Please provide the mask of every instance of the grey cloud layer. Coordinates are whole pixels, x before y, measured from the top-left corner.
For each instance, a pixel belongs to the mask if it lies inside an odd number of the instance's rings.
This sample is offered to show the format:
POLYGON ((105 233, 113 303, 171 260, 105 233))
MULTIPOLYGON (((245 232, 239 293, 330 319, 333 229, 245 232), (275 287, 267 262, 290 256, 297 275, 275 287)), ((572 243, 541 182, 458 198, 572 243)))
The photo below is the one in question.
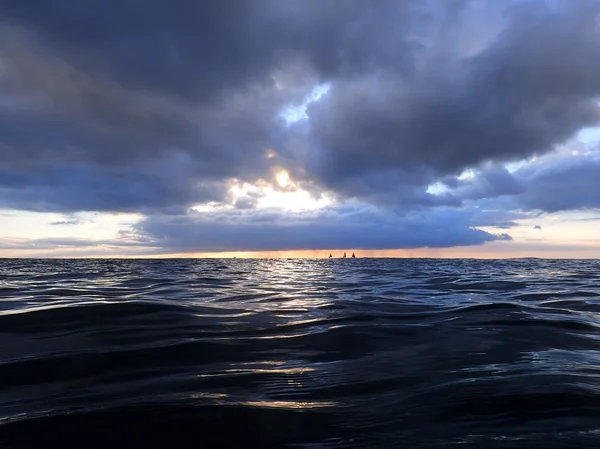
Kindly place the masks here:
MULTIPOLYGON (((524 183, 500 170, 486 172, 486 182, 460 194, 430 195, 426 187, 439 180, 459 184, 455 177, 466 168, 518 159, 547 152, 583 127, 596 124, 600 118, 595 100, 600 96, 600 3, 593 0, 391 1, 233 0, 229 1, 93 0, 6 0, 0 3, 0 190, 0 207, 43 211, 72 212, 87 210, 180 214, 193 204, 225 199, 230 178, 250 181, 271 176, 274 166, 284 166, 307 190, 327 190, 341 198, 355 198, 381 208, 430 211, 497 194, 520 196, 522 206, 546 210, 596 204, 590 200, 557 199, 547 206, 541 189, 552 189, 552 181, 541 174, 524 183), (307 106, 308 120, 288 126, 280 115, 283 108, 300 103, 317 83, 328 83, 331 89, 322 99, 307 106), (275 158, 264 157, 270 147, 278 151, 275 158)), ((256 202, 249 198, 239 200, 238 208, 251 211, 256 202)), ((595 167, 581 167, 583 175, 593 179, 595 167)), ((400 237, 385 244, 411 246, 400 237)), ((418 242, 437 245, 431 233, 418 242)), ((237 231, 254 238, 253 230, 237 227, 237 231)), ((299 229, 307 242, 319 243, 299 229)), ((446 243, 461 241, 449 234, 446 243)), ((163 223, 158 215, 147 222, 163 223)), ((506 227, 510 219, 496 223, 506 227)))
POLYGON ((416 213, 401 215, 371 208, 366 209, 336 208, 326 210, 317 214, 307 214, 290 217, 277 212, 257 212, 249 214, 231 211, 214 214, 198 214, 176 217, 150 217, 134 226, 137 232, 151 241, 153 245, 177 252, 210 251, 240 251, 326 249, 344 248, 373 249, 465 246, 500 240, 511 240, 507 234, 493 234, 470 227, 472 217, 469 213, 443 209, 427 215, 416 213))
MULTIPOLYGON (((573 2, 560 4, 565 10, 548 11, 540 7, 524 20, 511 19, 497 38, 479 52, 447 63, 445 56, 435 54, 442 42, 434 42, 433 55, 413 77, 403 78, 383 67, 375 76, 346 79, 334 85, 330 101, 315 103, 310 112, 322 159, 314 168, 328 185, 359 195, 366 190, 360 183, 370 171, 379 175, 393 170, 402 174, 406 184, 424 185, 440 175, 460 173, 463 169, 489 161, 518 160, 536 153, 543 153, 572 135, 583 126, 596 124, 600 116, 596 100, 600 92, 600 32, 596 22, 600 3, 573 2)), ((373 176, 373 184, 376 189, 379 177, 373 176)))
POLYGON ((562 154, 549 154, 548 156, 527 164, 511 173, 503 166, 492 164, 486 166, 472 179, 449 181, 453 188, 451 195, 488 207, 495 207, 507 210, 518 210, 526 212, 548 213, 577 210, 600 210, 600 148, 586 153, 569 156, 562 154))
POLYGON ((567 210, 579 210, 600 209, 600 153, 593 158, 583 157, 570 161, 561 161, 555 164, 550 164, 542 170, 525 170, 521 173, 516 173, 515 177, 525 184, 523 194, 516 198, 519 205, 526 210, 539 210, 552 213, 567 210))

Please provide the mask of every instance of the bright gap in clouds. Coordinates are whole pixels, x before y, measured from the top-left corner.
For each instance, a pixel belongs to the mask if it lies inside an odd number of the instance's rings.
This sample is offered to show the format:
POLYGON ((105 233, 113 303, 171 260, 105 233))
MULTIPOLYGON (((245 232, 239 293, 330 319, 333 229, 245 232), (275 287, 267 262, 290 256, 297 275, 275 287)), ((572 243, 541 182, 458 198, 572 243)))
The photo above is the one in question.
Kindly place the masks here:
POLYGON ((297 212, 315 210, 325 207, 333 201, 323 195, 319 198, 315 198, 307 191, 300 188, 290 177, 289 173, 284 170, 279 170, 275 176, 275 180, 279 187, 286 190, 278 190, 271 185, 267 184, 261 184, 255 185, 247 183, 233 183, 231 190, 234 202, 241 198, 248 197, 252 197, 256 198, 256 208, 260 209, 275 208, 291 212, 297 212))
POLYGON ((129 213, 79 212, 72 214, 8 210, 0 210, 0 257, 53 257, 60 256, 64 257, 94 255, 111 255, 119 254, 122 249, 111 249, 105 246, 107 242, 123 242, 127 239, 119 232, 126 229, 144 217, 140 214, 129 213), (62 241, 54 243, 55 248, 50 249, 44 245, 43 239, 57 239, 62 241), (31 247, 27 247, 30 241, 31 247), (17 244, 17 248, 12 247, 17 244))
POLYGON ((300 105, 291 106, 285 109, 281 113, 281 115, 286 121, 289 124, 308 118, 306 111, 308 104, 317 101, 330 90, 330 83, 324 83, 315 86, 309 94, 304 99, 300 105))
POLYGON ((119 229, 130 225, 140 220, 143 215, 132 213, 107 213, 79 212, 75 214, 65 215, 56 213, 5 210, 0 212, 0 235, 4 237, 21 239, 26 238, 75 238, 91 240, 116 238, 119 229))
MULTIPOLYGON (((440 195, 451 190, 444 184, 440 182, 436 182, 428 186, 426 192, 433 195, 440 195)), ((465 169, 458 178, 460 180, 465 180, 465 179, 469 180, 475 178, 475 172, 471 169, 465 169)))
POLYGON ((279 189, 264 180, 259 180, 255 184, 233 180, 229 192, 230 203, 219 203, 213 202, 194 206, 191 209, 197 212, 210 212, 227 209, 231 210, 239 200, 250 199, 254 201, 253 208, 257 210, 266 209, 278 209, 288 212, 296 212, 311 211, 321 209, 333 203, 333 199, 323 193, 317 199, 307 191, 299 187, 291 178, 288 172, 280 169, 275 175, 274 179, 279 189))
POLYGON ((444 185, 444 184, 440 182, 436 182, 436 183, 429 185, 426 191, 428 193, 434 195, 439 195, 449 191, 448 187, 444 185))
POLYGON ((584 128, 578 133, 576 138, 586 149, 590 147, 597 147, 600 143, 600 127, 592 127, 590 128, 584 128))
MULTIPOLYGON (((573 139, 561 145, 557 145, 554 150, 538 157, 534 156, 528 159, 505 163, 503 164, 509 173, 513 173, 531 163, 541 160, 547 160, 555 158, 563 158, 567 156, 578 156, 588 154, 597 151, 600 144, 600 127, 588 127, 577 132, 573 139)), ((448 192, 450 189, 441 182, 437 182, 428 186, 427 193, 438 195, 448 192)), ((470 180, 475 178, 476 174, 475 170, 469 168, 462 172, 458 179, 463 180, 470 180)))

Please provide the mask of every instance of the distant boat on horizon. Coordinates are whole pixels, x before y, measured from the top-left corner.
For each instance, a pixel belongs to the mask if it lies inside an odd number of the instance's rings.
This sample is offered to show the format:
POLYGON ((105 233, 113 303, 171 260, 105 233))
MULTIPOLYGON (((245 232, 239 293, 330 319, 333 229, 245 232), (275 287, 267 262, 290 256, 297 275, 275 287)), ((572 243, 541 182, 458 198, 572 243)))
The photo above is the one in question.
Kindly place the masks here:
POLYGON ((344 252, 343 257, 344 258, 348 257, 346 256, 346 252, 344 252))
POLYGON ((332 254, 330 252, 329 257, 330 258, 332 258, 332 254))
POLYGON ((351 257, 354 258, 355 258, 355 253, 353 252, 351 257))

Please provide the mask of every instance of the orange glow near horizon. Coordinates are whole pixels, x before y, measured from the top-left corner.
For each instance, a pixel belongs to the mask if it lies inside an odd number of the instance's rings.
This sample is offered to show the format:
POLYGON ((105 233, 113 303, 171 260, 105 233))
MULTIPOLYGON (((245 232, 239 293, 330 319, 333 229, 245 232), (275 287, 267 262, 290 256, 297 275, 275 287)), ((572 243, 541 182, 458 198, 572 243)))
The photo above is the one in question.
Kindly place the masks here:
POLYGON ((375 250, 350 249, 312 250, 278 251, 244 252, 172 254, 165 257, 230 258, 328 258, 329 254, 334 258, 341 258, 345 251, 348 259, 354 252, 357 258, 465 258, 488 259, 521 258, 530 257, 547 258, 596 259, 600 258, 600 243, 593 245, 588 244, 575 246, 568 245, 547 247, 540 245, 527 245, 510 242, 494 242, 483 245, 446 248, 385 249, 375 250))
POLYGON ((125 259, 146 258, 284 258, 306 258, 325 259, 331 254, 334 259, 342 258, 344 251, 349 259, 354 251, 357 258, 465 258, 488 259, 523 258, 528 257, 578 259, 600 259, 600 242, 582 242, 559 245, 545 245, 534 242, 514 242, 493 242, 477 246, 469 246, 446 248, 431 248, 366 250, 353 248, 347 249, 268 251, 240 251, 207 253, 203 252, 148 254, 120 254, 117 248, 102 247, 79 249, 70 249, 62 248, 62 252, 52 251, 42 252, 33 250, 21 251, 0 251, 0 257, 51 258, 121 258, 125 259))
POLYGON ((151 248, 142 246, 125 248, 117 246, 105 245, 74 247, 65 246, 53 249, 36 248, 20 249, 0 249, 0 258, 181 258, 306 258, 325 259, 331 254, 333 258, 341 258, 345 251, 348 258, 354 253, 359 258, 462 258, 495 259, 534 257, 543 258, 587 259, 600 259, 600 239, 591 238, 591 234, 581 235, 577 240, 573 235, 572 240, 560 242, 532 237, 525 232, 514 232, 520 237, 512 241, 497 241, 475 246, 465 246, 444 248, 378 249, 342 248, 262 251, 194 252, 160 252, 159 248, 151 248), (147 254, 151 250, 154 254, 147 254))

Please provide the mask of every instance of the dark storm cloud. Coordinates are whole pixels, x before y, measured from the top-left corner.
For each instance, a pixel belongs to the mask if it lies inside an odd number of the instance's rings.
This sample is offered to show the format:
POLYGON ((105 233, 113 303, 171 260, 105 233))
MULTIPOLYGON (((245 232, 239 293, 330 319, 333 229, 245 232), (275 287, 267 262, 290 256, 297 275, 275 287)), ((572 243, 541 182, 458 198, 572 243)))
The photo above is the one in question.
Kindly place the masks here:
POLYGON ((546 212, 554 212, 574 210, 600 209, 600 159, 591 160, 585 157, 579 157, 569 161, 561 161, 542 170, 519 174, 515 175, 526 177, 528 185, 524 193, 516 198, 523 209, 540 210, 546 212))
POLYGON ((475 172, 473 178, 457 180, 451 193, 455 197, 468 200, 467 204, 504 211, 516 219, 533 217, 535 212, 550 213, 564 211, 600 209, 600 150, 574 155, 568 151, 556 152, 525 165, 511 173, 503 167, 490 165, 479 171, 475 172))
POLYGON ((511 240, 507 234, 492 234, 470 227, 468 213, 446 210, 440 210, 431 215, 413 214, 402 216, 371 208, 349 209, 330 209, 316 214, 310 213, 289 215, 279 212, 269 212, 266 221, 262 217, 266 213, 256 212, 249 214, 237 212, 222 212, 214 215, 198 214, 179 217, 149 217, 133 227, 141 235, 150 238, 154 245, 176 252, 194 252, 289 250, 346 248, 363 249, 379 249, 458 246, 475 245, 497 240, 511 240))
MULTIPOLYGON (((405 7, 386 0, 377 8, 365 8, 357 1, 337 1, 322 5, 297 1, 283 3, 270 0, 211 2, 182 1, 178 2, 124 0, 120 1, 77 0, 52 3, 7 1, 1 4, 3 31, 0 50, 5 68, 4 82, 9 88, 21 90, 37 106, 51 106, 46 123, 39 117, 39 128, 51 127, 50 135, 28 134, 27 139, 37 138, 47 145, 49 140, 63 147, 83 147, 86 159, 94 163, 149 158, 156 151, 182 147, 192 153, 204 172, 221 176, 232 176, 229 166, 239 161, 238 172, 244 172, 273 139, 271 132, 277 133, 279 108, 306 92, 295 89, 308 87, 317 80, 367 66, 372 60, 391 63, 386 56, 372 50, 371 45, 394 37, 391 24, 375 27, 382 8, 399 20, 405 16, 405 7), (86 127, 84 134, 56 135, 64 127, 54 121, 70 119, 74 128, 86 127), (274 92, 272 77, 286 89, 284 93, 274 92), (368 30, 370 39, 363 40, 368 30)), ((409 57, 401 50, 394 58, 394 67, 409 57)), ((399 38, 387 49, 402 50, 404 44, 399 38)), ((6 143, 21 144, 17 136, 6 143)), ((5 127, 20 130, 12 122, 5 127)))
MULTIPOLYGON (((130 43, 126 38, 118 46, 119 33, 99 17, 93 17, 95 31, 103 35, 108 46, 98 53, 93 52, 88 39, 76 33, 90 31, 85 27, 65 27, 64 33, 72 33, 65 42, 52 31, 54 14, 37 16, 45 7, 43 2, 38 11, 30 4, 21 13, 32 12, 33 17, 22 17, 17 6, 8 2, 0 5, 7 13, 1 23, 0 61, 2 66, 0 89, 6 96, 0 107, 0 170, 7 174, 0 183, 6 189, 4 202, 15 208, 40 210, 38 203, 48 203, 47 210, 118 210, 161 209, 173 205, 185 206, 211 199, 197 191, 196 184, 221 183, 232 177, 255 179, 265 173, 264 151, 270 147, 281 121, 277 114, 281 98, 275 93, 252 87, 247 78, 242 84, 221 86, 220 93, 209 100, 195 101, 173 93, 162 83, 145 84, 145 79, 121 79, 122 67, 109 56, 110 51, 119 52, 130 43), (43 198, 38 201, 20 191, 24 188, 30 190, 34 184, 43 198), (79 58, 90 54, 101 67, 89 68, 79 58), (93 182, 88 182, 81 172, 93 172, 93 182), (115 192, 102 198, 92 198, 105 190, 115 192), (114 47, 108 45, 112 38, 116 42, 114 47), (68 182, 70 189, 60 188, 68 182)), ((68 15, 104 8, 102 2, 61 2, 70 5, 63 18, 68 21, 68 15)), ((179 31, 169 28, 164 32, 171 35, 175 47, 189 43, 185 28, 179 31)), ((191 72, 184 75, 196 80, 198 89, 215 90, 205 84, 199 73, 191 72)), ((157 69, 165 64, 158 53, 151 57, 157 69)), ((131 48, 130 66, 134 71, 140 68, 131 62, 140 54, 131 48)), ((221 73, 215 73, 215 82, 221 83, 228 78, 221 73)), ((198 69, 207 62, 197 56, 198 69)), ((235 53, 226 57, 235 65, 235 53)), ((211 54, 224 54, 216 46, 211 54)), ((149 70, 146 75, 151 78, 154 72, 149 70)))
MULTIPOLYGON (((497 163, 545 153, 583 127, 597 124, 599 116, 595 100, 600 94, 600 32, 597 24, 600 3, 591 0, 546 2, 533 0, 443 1, 281 0, 182 1, 141 0, 4 0, 0 6, 0 207, 65 213, 83 210, 140 211, 150 215, 144 226, 174 224, 159 214, 181 215, 193 204, 230 199, 226 192, 231 179, 250 182, 271 178, 275 167, 284 166, 301 186, 315 193, 326 190, 342 199, 353 197, 392 211, 434 211, 497 195, 521 198, 524 207, 591 207, 592 197, 575 201, 562 191, 552 200, 534 193, 553 188, 544 173, 524 179, 510 175, 497 163), (280 114, 286 107, 302 104, 316 84, 328 83, 330 91, 307 107, 308 119, 288 126, 280 114), (479 183, 468 186, 457 177, 466 168, 486 167, 479 183), (440 180, 451 192, 437 195, 427 192, 428 186, 440 180)), ((368 235, 375 226, 385 226, 385 216, 376 214, 369 229, 365 218, 360 229, 343 223, 345 243, 352 238, 364 245, 442 245, 485 240, 489 235, 468 228, 469 223, 414 232, 416 238, 368 235)), ((282 248, 321 243, 308 229, 309 219, 290 225, 272 216, 254 214, 245 222, 214 230, 225 236, 234 231, 260 242, 259 233, 249 222, 268 224, 262 232, 274 234, 282 248), (285 231, 306 239, 294 240, 285 240, 285 231)), ((252 211, 258 200, 250 196, 237 199, 238 211, 252 211)), ((188 224, 213 232, 210 223, 191 217, 188 224)), ((481 223, 509 227, 513 219, 486 219, 481 223)), ((324 236, 335 238, 333 228, 319 223, 324 236)), ((592 183, 593 169, 583 176, 592 183)), ((186 230, 184 234, 196 239, 196 232, 186 230)), ((245 248, 239 236, 230 239, 245 248)))
POLYGON ((121 212, 136 211, 152 211, 158 207, 165 213, 182 213, 186 209, 178 206, 184 200, 189 203, 219 199, 225 194, 226 186, 222 184, 197 182, 193 185, 191 179, 186 180, 189 184, 177 178, 177 172, 160 173, 158 167, 154 174, 131 168, 114 167, 110 169, 73 164, 69 166, 41 169, 27 173, 18 173, 0 170, 0 208, 21 209, 23 204, 27 204, 27 209, 42 212, 80 211, 117 211, 121 212))
POLYGON ((44 39, 45 49, 67 58, 74 67, 88 73, 106 73, 108 77, 129 88, 172 93, 183 98, 212 95, 224 86, 244 84, 253 77, 260 79, 272 62, 271 46, 267 40, 268 30, 262 16, 266 1, 216 1, 200 2, 184 0, 176 2, 126 0, 122 1, 72 0, 60 0, 51 4, 42 0, 25 3, 9 0, 1 3, 3 17, 44 39))
POLYGON ((525 186, 522 181, 511 174, 503 164, 488 164, 477 171, 477 175, 475 180, 461 180, 457 178, 446 185, 455 187, 453 189, 458 189, 459 195, 462 199, 472 200, 476 200, 501 196, 517 195, 525 190, 525 186))
POLYGON ((74 67, 87 73, 105 73, 121 85, 134 89, 165 92, 185 100, 210 98, 232 87, 263 82, 280 63, 296 53, 309 61, 317 73, 325 77, 366 69, 373 64, 402 68, 410 65, 409 44, 406 33, 413 24, 409 12, 420 9, 415 2, 380 1, 375 5, 368 6, 360 0, 337 0, 326 2, 295 0, 284 2, 276 0, 212 0, 200 2, 193 0, 170 2, 159 0, 61 0, 50 3, 43 0, 35 0, 25 3, 18 0, 6 0, 0 6, 4 18, 44 38, 44 48, 65 56, 74 67))
POLYGON ((465 167, 476 166, 484 162, 518 160, 533 154, 545 152, 584 126, 598 123, 599 111, 595 101, 600 93, 600 31, 597 25, 599 2, 559 2, 556 9, 545 8, 539 3, 523 17, 528 1, 512 11, 503 30, 486 47, 471 55, 462 55, 448 62, 446 54, 435 54, 443 42, 432 42, 432 47, 421 50, 426 61, 413 77, 406 79, 385 68, 368 76, 347 78, 334 84, 327 99, 311 106, 309 114, 319 152, 315 157, 315 171, 328 185, 351 194, 361 195, 365 189, 360 184, 370 172, 375 180, 376 175, 394 170, 406 179, 406 185, 423 185, 442 175, 460 173, 465 167))

